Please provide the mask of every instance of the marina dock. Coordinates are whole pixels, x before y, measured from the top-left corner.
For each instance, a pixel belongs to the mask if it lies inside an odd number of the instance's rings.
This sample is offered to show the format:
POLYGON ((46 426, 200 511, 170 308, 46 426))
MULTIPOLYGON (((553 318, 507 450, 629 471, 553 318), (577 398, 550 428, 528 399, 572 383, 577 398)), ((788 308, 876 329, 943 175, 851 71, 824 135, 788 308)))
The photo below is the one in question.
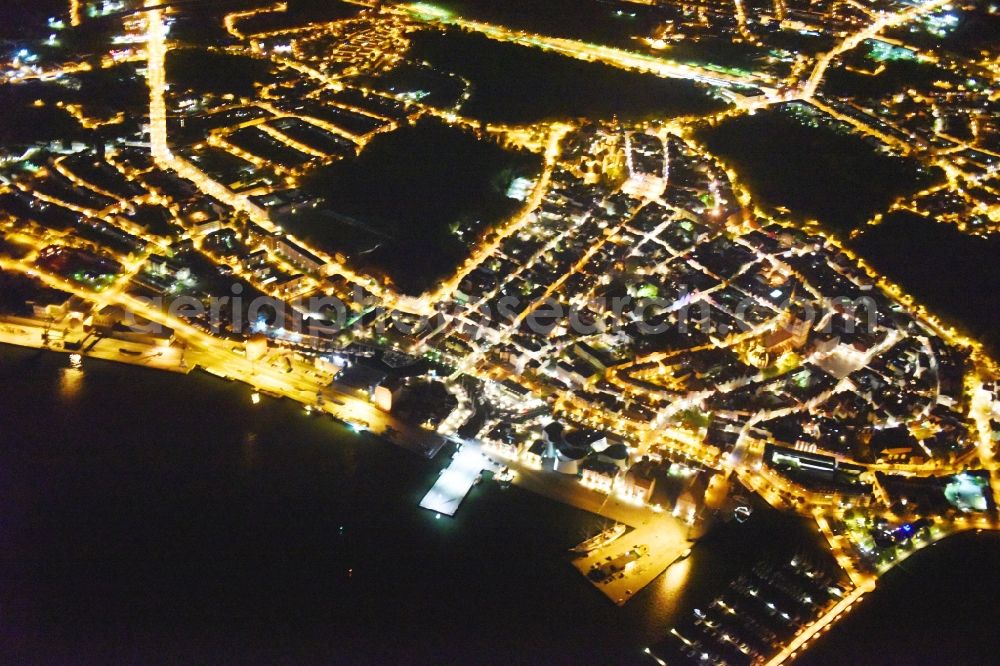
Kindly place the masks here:
POLYGON ((453 516, 456 512, 462 501, 471 489, 488 463, 479 446, 470 443, 463 445, 461 449, 454 454, 451 464, 443 470, 435 483, 420 502, 419 506, 444 515, 453 516))

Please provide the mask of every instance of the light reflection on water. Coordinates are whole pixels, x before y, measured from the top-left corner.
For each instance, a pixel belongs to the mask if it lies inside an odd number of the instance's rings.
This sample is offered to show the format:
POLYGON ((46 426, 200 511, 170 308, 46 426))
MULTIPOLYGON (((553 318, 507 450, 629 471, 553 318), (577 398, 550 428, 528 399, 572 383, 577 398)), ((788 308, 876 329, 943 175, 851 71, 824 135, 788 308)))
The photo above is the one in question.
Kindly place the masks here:
POLYGON ((244 469, 251 470, 256 467, 259 459, 259 447, 257 434, 254 432, 248 432, 244 434, 241 444, 241 462, 244 469))
POLYGON ((668 598, 674 598, 680 595, 686 586, 691 572, 692 564, 691 557, 673 563, 664 573, 662 577, 662 591, 659 593, 668 598))
POLYGON ((68 367, 70 368, 61 368, 59 376, 59 393, 61 398, 65 400, 73 400, 78 396, 83 386, 84 374, 83 370, 78 368, 68 367))

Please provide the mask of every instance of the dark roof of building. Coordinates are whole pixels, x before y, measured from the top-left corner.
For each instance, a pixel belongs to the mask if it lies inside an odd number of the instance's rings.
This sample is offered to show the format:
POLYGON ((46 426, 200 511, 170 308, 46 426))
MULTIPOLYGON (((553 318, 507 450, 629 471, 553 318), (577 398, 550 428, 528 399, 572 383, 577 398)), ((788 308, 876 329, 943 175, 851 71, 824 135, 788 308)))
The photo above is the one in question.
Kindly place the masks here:
POLYGON ((602 439, 606 438, 606 432, 584 428, 575 430, 571 431, 565 434, 565 438, 568 443, 574 446, 588 448, 602 439))
POLYGON ((562 457, 573 460, 580 460, 586 457, 589 453, 589 449, 581 447, 574 446, 564 441, 556 442, 556 447, 557 451, 562 457))
POLYGON ((628 449, 623 443, 617 443, 611 445, 601 453, 602 456, 616 460, 624 460, 628 458, 628 449))
POLYGON ((565 429, 565 426, 561 423, 557 421, 553 421, 544 426, 543 430, 550 440, 555 441, 561 440, 565 429))
POLYGON ((354 364, 341 371, 336 377, 336 382, 349 388, 368 391, 380 385, 384 382, 388 375, 383 371, 360 364, 354 364))
POLYGON ((618 466, 614 464, 594 458, 589 458, 581 464, 581 468, 590 470, 611 476, 617 475, 620 470, 618 466))

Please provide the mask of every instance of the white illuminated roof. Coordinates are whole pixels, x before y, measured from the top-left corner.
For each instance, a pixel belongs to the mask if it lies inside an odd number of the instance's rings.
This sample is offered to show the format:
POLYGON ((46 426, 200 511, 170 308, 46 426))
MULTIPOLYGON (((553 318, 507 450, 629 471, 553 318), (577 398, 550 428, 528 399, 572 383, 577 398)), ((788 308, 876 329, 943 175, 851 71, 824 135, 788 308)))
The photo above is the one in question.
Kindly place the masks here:
POLYGON ((443 471, 437 481, 420 502, 421 507, 447 515, 454 515, 463 499, 469 491, 484 468, 486 463, 485 459, 479 451, 478 447, 466 446, 454 456, 450 466, 443 471))

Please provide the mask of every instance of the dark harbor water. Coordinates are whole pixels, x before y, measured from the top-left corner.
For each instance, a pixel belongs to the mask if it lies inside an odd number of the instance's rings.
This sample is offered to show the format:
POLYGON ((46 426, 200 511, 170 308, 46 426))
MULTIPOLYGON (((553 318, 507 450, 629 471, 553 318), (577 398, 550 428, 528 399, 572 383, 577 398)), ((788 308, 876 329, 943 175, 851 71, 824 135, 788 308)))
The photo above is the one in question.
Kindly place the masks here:
POLYGON ((885 664, 995 664, 1000 653, 1000 636, 995 629, 1000 616, 998 597, 1000 591, 1000 534, 970 532, 951 537, 918 553, 885 576, 874 594, 870 595, 857 609, 822 638, 795 663, 804 666, 874 663, 885 664))
POLYGON ((693 606, 707 603, 735 577, 764 558, 781 559, 812 547, 814 534, 795 518, 759 509, 746 525, 724 524, 683 563, 669 570, 622 609, 612 605, 578 575, 565 558, 566 550, 602 527, 600 519, 514 488, 501 490, 489 481, 474 489, 454 519, 440 519, 416 506, 448 456, 430 463, 373 438, 355 436, 329 420, 306 417, 296 404, 269 400, 253 408, 247 387, 202 375, 183 377, 85 359, 83 373, 69 369, 66 356, 1 347, 0 358, 0 657, 5 663, 168 662, 262 660, 304 663, 343 661, 426 663, 450 662, 632 661, 693 606))

